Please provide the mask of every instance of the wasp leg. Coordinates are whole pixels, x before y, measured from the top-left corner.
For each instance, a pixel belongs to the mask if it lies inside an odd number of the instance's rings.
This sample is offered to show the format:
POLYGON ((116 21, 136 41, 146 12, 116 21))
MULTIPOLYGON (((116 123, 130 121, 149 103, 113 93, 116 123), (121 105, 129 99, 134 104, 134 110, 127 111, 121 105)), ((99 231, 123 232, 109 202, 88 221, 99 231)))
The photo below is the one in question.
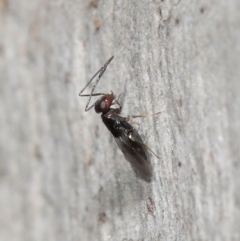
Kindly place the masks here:
POLYGON ((117 99, 114 99, 114 103, 112 104, 117 104, 119 107, 119 113, 120 113, 122 109, 122 105, 119 103, 119 99, 121 95, 122 94, 120 94, 117 99))
POLYGON ((150 116, 154 116, 159 114, 162 112, 158 112, 153 114, 148 114, 134 115, 128 115, 126 118, 127 122, 128 121, 134 118, 146 118, 150 116))
MULTIPOLYGON (((138 143, 144 147, 144 148, 149 150, 149 151, 153 153, 151 154, 153 154, 159 159, 161 158, 155 153, 154 153, 148 145, 142 142, 138 141, 134 139, 133 140, 133 141, 138 143)), ((130 136, 130 138, 131 138, 131 137, 130 136)))

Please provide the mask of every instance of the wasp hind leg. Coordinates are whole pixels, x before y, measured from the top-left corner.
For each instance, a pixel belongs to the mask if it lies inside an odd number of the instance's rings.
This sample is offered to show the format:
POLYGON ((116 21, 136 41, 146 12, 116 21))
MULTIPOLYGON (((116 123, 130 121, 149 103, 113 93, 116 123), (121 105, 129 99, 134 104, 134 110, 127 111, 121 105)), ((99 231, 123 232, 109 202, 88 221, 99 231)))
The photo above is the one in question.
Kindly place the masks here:
POLYGON ((147 149, 154 155, 159 159, 161 158, 156 154, 156 153, 152 151, 150 147, 146 144, 142 142, 137 140, 131 136, 129 136, 130 139, 135 142, 141 145, 142 147, 143 145, 143 148, 147 149))

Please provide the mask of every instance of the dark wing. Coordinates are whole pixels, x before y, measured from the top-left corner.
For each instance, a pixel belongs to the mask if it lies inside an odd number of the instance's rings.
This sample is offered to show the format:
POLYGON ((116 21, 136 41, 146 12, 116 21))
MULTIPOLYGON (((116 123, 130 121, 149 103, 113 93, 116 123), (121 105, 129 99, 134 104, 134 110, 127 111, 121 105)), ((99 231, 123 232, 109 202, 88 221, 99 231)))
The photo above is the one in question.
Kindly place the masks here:
POLYGON ((127 161, 129 161, 131 165, 137 176, 144 180, 148 182, 150 182, 152 177, 152 170, 150 162, 147 155, 146 148, 142 140, 142 139, 138 133, 134 128, 131 133, 131 135, 127 135, 126 132, 123 132, 122 135, 115 139, 116 142, 123 153, 127 161))

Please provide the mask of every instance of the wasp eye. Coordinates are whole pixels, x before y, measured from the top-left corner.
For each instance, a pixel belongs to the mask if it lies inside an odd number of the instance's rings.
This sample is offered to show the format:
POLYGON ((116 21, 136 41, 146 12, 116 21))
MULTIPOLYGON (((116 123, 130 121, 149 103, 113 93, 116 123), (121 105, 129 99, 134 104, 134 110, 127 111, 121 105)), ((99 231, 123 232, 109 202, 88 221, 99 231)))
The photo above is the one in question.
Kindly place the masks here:
POLYGON ((100 106, 100 107, 103 111, 106 107, 106 100, 102 100, 104 101, 101 101, 100 106))

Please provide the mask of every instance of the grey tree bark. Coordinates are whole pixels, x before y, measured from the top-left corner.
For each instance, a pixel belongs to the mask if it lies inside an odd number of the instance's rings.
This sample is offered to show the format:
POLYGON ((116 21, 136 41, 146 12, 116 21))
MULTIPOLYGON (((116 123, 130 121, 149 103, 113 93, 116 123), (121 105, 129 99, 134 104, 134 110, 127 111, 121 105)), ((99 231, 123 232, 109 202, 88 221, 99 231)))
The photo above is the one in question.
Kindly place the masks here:
POLYGON ((151 0, 117 1, 104 0, 83 1, 43 0, 19 1, 1 0, 0 5, 0 105, 0 240, 38 241, 47 240, 117 240, 240 240, 240 147, 240 67, 240 1, 229 1, 151 0), (140 125, 135 125, 144 140, 161 158, 151 157, 154 173, 153 181, 149 184, 137 179, 129 164, 125 159, 95 111, 84 112, 87 99, 78 97, 78 92, 113 53, 115 57, 97 87, 96 91, 109 93, 112 89, 116 95, 122 93, 123 115, 162 112, 157 116, 136 120, 140 125))

